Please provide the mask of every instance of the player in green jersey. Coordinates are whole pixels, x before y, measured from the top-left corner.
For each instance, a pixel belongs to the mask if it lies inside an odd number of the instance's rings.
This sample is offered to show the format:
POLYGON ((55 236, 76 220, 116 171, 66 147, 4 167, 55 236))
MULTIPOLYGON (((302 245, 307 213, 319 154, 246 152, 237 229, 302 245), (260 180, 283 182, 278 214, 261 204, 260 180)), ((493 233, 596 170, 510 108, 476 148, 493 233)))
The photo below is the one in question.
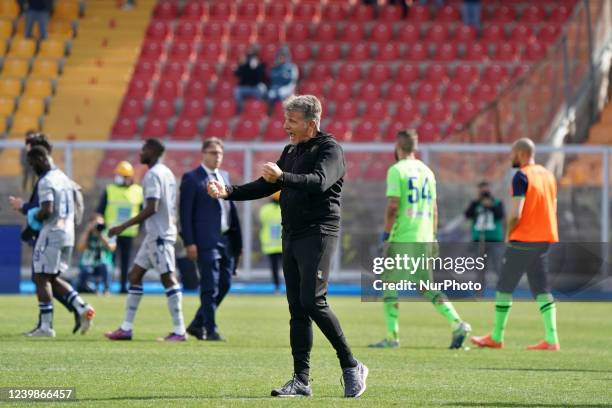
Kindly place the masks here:
MULTIPOLYGON (((415 158, 418 140, 417 132, 413 130, 399 131, 396 138, 396 154, 398 161, 388 169, 386 195, 388 199, 385 214, 385 223, 382 240, 386 247, 385 256, 391 258, 399 254, 417 257, 425 254, 431 256, 437 247, 435 235, 437 228, 436 181, 432 171, 421 161, 415 158)), ((445 317, 452 327, 451 349, 460 348, 471 329, 470 325, 461 319, 451 303, 441 291, 425 290, 420 293, 433 304, 437 311, 445 317)), ((399 304, 397 291, 385 289, 383 304, 388 337, 369 346, 376 348, 399 348, 399 304)), ((404 279, 416 282, 431 279, 431 269, 421 268, 413 273, 397 270, 384 272, 383 280, 393 282, 404 279)))

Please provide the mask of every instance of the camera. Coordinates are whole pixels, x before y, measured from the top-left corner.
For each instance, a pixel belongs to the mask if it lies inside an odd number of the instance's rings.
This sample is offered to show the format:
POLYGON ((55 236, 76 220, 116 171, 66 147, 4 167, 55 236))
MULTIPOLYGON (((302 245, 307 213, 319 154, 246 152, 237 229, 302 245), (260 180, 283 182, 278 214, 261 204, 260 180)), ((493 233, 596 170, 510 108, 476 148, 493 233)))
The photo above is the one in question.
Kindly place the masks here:
POLYGON ((105 223, 99 223, 97 224, 96 225, 96 230, 99 232, 105 231, 106 227, 105 223))

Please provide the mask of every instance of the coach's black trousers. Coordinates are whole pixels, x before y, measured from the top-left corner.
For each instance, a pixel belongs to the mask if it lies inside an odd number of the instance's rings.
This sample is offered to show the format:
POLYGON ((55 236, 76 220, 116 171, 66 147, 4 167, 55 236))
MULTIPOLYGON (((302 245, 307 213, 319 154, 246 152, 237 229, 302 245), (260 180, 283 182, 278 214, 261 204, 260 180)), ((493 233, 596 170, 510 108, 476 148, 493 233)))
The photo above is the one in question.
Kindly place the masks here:
POLYGON ((331 310, 326 300, 328 281, 332 257, 338 241, 338 237, 318 233, 299 238, 283 237, 283 273, 285 278, 287 298, 290 312, 290 341, 294 363, 294 372, 299 375, 308 378, 309 372, 309 358, 313 343, 312 320, 314 321, 335 349, 338 357, 343 368, 354 366, 355 362, 337 318, 331 310))

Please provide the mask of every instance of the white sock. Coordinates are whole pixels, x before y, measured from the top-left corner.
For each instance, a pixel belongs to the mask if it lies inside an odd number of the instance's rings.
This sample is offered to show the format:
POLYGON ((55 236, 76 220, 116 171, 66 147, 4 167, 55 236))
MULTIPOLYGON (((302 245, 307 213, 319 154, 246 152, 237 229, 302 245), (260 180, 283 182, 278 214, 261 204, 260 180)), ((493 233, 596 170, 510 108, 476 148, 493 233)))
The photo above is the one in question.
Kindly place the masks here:
POLYGON ((173 333, 180 335, 185 334, 185 328, 182 310, 182 293, 181 289, 179 285, 175 285, 166 289, 165 293, 166 292, 168 308, 172 317, 173 327, 173 333))
POLYGON ((73 306, 79 315, 80 315, 85 311, 87 310, 87 304, 80 296, 76 291, 72 290, 68 295, 67 298, 67 302, 73 306))
POLYGON ((140 302, 142 298, 143 292, 143 287, 139 285, 130 285, 128 289, 128 294, 126 303, 125 316, 124 322, 121 325, 121 330, 128 331, 132 329, 132 325, 140 302))
POLYGON ((53 314, 53 303, 39 303, 40 317, 40 329, 47 331, 52 328, 53 314))

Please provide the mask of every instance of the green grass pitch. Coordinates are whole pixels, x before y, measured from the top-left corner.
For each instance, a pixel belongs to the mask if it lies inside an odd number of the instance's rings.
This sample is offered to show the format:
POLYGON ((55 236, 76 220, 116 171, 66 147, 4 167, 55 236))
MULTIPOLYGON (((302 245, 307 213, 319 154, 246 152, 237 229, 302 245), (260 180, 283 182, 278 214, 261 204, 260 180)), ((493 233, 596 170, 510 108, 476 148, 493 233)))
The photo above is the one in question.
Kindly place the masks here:
MULTIPOLYGON (((288 339, 288 308, 283 296, 229 296, 218 312, 220 330, 229 342, 212 344, 191 339, 183 344, 165 344, 154 340, 170 331, 170 320, 164 296, 145 295, 135 322, 135 339, 130 342, 111 342, 103 338, 102 332, 118 327, 123 315, 124 297, 88 297, 97 311, 95 325, 87 336, 71 335, 72 317, 56 304, 55 321, 56 339, 26 339, 18 334, 33 327, 37 314, 35 296, 0 296, 0 387, 75 387, 78 401, 69 406, 110 406, 114 407, 155 406, 173 407, 232 406, 264 407, 279 406, 474 407, 612 407, 612 337, 609 303, 559 303, 558 320, 562 349, 559 353, 524 351, 525 346, 542 338, 543 330, 537 307, 533 302, 515 302, 511 313, 504 350, 447 350, 451 329, 428 303, 408 302, 400 304, 401 350, 370 350, 366 345, 385 336, 381 303, 363 303, 357 298, 332 297, 329 301, 339 317, 355 355, 369 366, 368 389, 360 400, 343 400, 338 362, 332 349, 316 327, 311 374, 314 397, 307 399, 279 400, 268 397, 271 389, 290 378, 292 367, 288 339)), ((492 326, 493 308, 490 302, 472 303, 455 303, 459 313, 472 324, 475 334, 487 333, 492 326)), ((184 298, 185 315, 188 321, 195 312, 198 300, 194 295, 184 298)), ((30 404, 0 402, 0 405, 22 407, 30 404)), ((35 406, 56 406, 60 403, 40 403, 35 406)))

